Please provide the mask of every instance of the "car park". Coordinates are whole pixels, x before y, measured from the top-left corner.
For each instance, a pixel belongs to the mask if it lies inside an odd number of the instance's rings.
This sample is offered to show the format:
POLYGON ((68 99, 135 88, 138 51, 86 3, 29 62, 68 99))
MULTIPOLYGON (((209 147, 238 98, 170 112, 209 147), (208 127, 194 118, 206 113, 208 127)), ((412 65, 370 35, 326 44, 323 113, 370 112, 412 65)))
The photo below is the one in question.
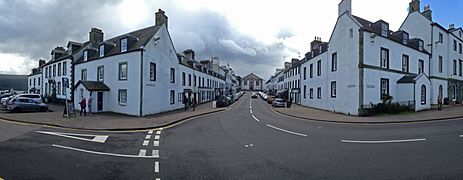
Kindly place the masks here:
POLYGON ((39 111, 44 112, 48 111, 48 105, 47 105, 32 98, 18 97, 14 97, 9 101, 7 106, 7 110, 13 112, 22 112, 39 111))
POLYGON ((285 101, 282 99, 278 98, 274 100, 273 99, 272 106, 275 107, 285 107, 285 101))

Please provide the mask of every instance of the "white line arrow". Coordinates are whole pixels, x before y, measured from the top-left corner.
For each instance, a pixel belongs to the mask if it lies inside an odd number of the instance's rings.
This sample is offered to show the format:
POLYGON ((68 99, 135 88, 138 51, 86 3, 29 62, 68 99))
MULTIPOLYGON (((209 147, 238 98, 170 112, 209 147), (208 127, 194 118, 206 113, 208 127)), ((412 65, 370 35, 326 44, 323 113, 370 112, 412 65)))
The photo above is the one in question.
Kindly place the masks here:
POLYGON ((99 135, 81 134, 69 133, 55 132, 39 131, 35 131, 38 133, 52 135, 63 137, 80 140, 92 142, 104 143, 107 139, 110 136, 106 135, 99 135), (85 137, 91 137, 91 139, 87 138, 82 138, 85 137))

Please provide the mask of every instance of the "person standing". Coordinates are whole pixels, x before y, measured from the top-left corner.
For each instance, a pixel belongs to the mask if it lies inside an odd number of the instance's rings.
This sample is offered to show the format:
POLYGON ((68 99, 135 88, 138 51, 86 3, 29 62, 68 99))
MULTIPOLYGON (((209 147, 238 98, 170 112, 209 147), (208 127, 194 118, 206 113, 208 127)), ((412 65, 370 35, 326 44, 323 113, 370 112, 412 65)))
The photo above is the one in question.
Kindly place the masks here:
POLYGON ((92 102, 93 98, 90 96, 88 100, 88 104, 87 102, 88 106, 88 114, 91 115, 92 115, 92 102))
POLYGON ((438 110, 442 110, 442 96, 440 95, 438 95, 438 100, 437 98, 438 104, 438 110))
POLYGON ((80 112, 80 116, 82 116, 82 112, 84 112, 85 117, 86 115, 86 98, 83 98, 81 102, 79 103, 81 108, 80 112))
POLYGON ((193 108, 193 111, 195 111, 196 103, 197 105, 196 97, 197 96, 193 95, 192 102, 193 106, 192 104, 193 108))
POLYGON ((186 111, 188 108, 188 100, 185 93, 184 92, 183 98, 184 110, 186 111))

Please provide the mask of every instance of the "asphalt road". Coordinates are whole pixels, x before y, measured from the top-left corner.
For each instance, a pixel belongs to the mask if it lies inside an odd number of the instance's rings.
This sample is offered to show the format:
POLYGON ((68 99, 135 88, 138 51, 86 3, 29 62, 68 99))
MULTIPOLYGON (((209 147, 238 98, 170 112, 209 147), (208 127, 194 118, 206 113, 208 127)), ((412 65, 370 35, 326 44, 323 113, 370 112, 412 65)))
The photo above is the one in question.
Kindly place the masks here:
POLYGON ((380 125, 365 125, 322 123, 291 118, 274 113, 268 104, 259 99, 251 99, 248 94, 226 111, 193 119, 165 129, 135 132, 97 132, 75 131, 8 123, 0 121, 0 177, 6 180, 15 179, 213 179, 404 179, 463 179, 463 120, 435 122, 380 125))

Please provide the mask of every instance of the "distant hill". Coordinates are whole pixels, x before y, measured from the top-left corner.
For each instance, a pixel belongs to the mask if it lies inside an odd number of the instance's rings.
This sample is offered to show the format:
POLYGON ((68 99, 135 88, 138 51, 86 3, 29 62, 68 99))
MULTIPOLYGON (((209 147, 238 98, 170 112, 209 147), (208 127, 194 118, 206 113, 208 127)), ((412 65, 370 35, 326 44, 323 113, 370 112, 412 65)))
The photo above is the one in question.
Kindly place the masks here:
POLYGON ((12 75, 0 74, 0 90, 5 90, 12 89, 22 91, 27 91, 28 84, 28 76, 26 75, 12 75))

